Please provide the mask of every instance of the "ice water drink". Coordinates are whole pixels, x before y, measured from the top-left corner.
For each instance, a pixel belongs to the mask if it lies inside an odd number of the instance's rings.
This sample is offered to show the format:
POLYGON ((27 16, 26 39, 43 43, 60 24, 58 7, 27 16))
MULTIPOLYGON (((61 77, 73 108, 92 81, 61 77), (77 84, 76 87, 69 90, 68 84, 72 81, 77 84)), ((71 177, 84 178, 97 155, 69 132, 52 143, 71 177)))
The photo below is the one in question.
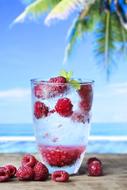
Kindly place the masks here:
POLYGON ((88 138, 90 129, 91 113, 92 102, 93 96, 93 81, 81 82, 77 83, 79 88, 71 82, 68 82, 65 77, 60 76, 52 78, 47 81, 39 80, 32 80, 32 94, 33 116, 35 133, 38 150, 41 156, 42 162, 48 167, 50 174, 57 170, 64 170, 71 174, 77 173, 80 167, 83 160, 88 142, 88 138))

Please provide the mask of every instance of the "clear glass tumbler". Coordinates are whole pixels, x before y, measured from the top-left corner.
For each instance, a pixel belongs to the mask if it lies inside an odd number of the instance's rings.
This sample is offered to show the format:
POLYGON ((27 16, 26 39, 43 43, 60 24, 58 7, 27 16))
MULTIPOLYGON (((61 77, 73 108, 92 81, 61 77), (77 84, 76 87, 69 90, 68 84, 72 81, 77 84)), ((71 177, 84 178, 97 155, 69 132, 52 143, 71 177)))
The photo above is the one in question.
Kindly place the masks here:
POLYGON ((42 162, 48 167, 50 174, 57 170, 62 170, 66 171, 70 174, 74 174, 77 173, 80 167, 83 160, 88 142, 88 138, 90 129, 91 113, 92 102, 93 98, 93 81, 80 82, 80 87, 77 91, 71 84, 67 83, 57 83, 40 80, 33 79, 31 80, 32 88, 32 101, 33 117, 35 133, 36 141, 38 148, 38 150, 41 156, 42 162))

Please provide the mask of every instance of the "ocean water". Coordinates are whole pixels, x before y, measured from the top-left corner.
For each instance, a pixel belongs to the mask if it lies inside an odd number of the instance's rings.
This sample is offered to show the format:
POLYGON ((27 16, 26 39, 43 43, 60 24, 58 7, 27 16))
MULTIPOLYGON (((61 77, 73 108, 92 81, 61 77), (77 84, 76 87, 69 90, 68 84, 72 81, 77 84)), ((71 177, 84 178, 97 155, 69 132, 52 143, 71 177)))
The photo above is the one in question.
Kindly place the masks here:
MULTIPOLYGON (((87 151, 89 153, 118 153, 122 154, 123 153, 127 153, 127 123, 92 123, 91 129, 87 151)), ((25 152, 23 153, 29 152, 33 153, 37 152, 37 149, 34 137, 34 130, 32 124, 0 124, 0 153, 2 153, 25 152)))

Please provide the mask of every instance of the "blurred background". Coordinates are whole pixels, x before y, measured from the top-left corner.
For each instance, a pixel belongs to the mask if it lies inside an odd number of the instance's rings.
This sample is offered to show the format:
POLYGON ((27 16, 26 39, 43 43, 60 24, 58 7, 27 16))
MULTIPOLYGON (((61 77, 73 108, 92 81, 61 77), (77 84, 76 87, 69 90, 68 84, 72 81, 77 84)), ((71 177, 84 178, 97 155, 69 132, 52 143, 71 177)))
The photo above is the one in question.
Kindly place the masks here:
POLYGON ((17 24, 11 27, 13 21, 24 9, 26 5, 22 0, 0 0, 0 152, 29 152, 27 151, 36 152, 36 146, 34 142, 32 123, 31 101, 30 80, 33 78, 39 78, 46 79, 58 75, 60 70, 64 69, 69 71, 73 71, 75 78, 86 78, 95 80, 94 91, 94 97, 92 125, 91 136, 88 151, 91 152, 105 153, 109 152, 114 153, 123 153, 127 152, 126 145, 127 147, 127 73, 126 75, 127 67, 127 63, 117 59, 118 64, 112 68, 110 77, 108 81, 107 80, 105 70, 97 65, 91 49, 92 34, 88 34, 80 44, 75 49, 73 54, 67 63, 63 64, 64 51, 66 44, 66 37, 69 26, 73 19, 74 15, 70 16, 68 20, 62 21, 49 27, 43 24, 43 18, 35 22, 26 20, 23 24, 17 24))

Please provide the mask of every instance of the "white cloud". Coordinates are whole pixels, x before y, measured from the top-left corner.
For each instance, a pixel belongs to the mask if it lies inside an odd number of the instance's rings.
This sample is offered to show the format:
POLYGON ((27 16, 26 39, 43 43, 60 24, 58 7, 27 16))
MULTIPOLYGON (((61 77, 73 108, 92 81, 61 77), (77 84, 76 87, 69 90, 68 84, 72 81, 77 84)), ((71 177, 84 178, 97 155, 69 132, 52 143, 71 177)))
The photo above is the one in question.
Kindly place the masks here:
POLYGON ((127 87, 127 82, 123 82, 121 83, 115 83, 108 85, 111 87, 115 87, 122 88, 120 87, 125 88, 127 87))
POLYGON ((94 99, 93 114, 93 120, 96 122, 127 122, 127 82, 123 82, 125 83, 118 83, 110 84, 106 85, 95 93, 94 99))
POLYGON ((127 96, 127 82, 123 82, 125 83, 115 83, 109 86, 112 91, 113 92, 115 93, 113 94, 119 95, 123 95, 121 94, 125 95, 126 94, 127 96))
POLYGON ((20 88, 16 88, 18 89, 9 89, 4 91, 0 91, 0 99, 4 99, 8 98, 19 99, 25 98, 27 95, 27 97, 30 96, 30 89, 20 88))
POLYGON ((124 95, 122 96, 127 96, 127 82, 123 82, 125 83, 117 83, 111 84, 104 86, 105 87, 100 90, 102 91, 97 92, 95 95, 95 97, 102 98, 107 98, 115 96, 124 95))
POLYGON ((15 89, 10 89, 2 91, 0 91, 0 123, 25 123, 32 122, 31 98, 30 88, 17 88, 15 89))

